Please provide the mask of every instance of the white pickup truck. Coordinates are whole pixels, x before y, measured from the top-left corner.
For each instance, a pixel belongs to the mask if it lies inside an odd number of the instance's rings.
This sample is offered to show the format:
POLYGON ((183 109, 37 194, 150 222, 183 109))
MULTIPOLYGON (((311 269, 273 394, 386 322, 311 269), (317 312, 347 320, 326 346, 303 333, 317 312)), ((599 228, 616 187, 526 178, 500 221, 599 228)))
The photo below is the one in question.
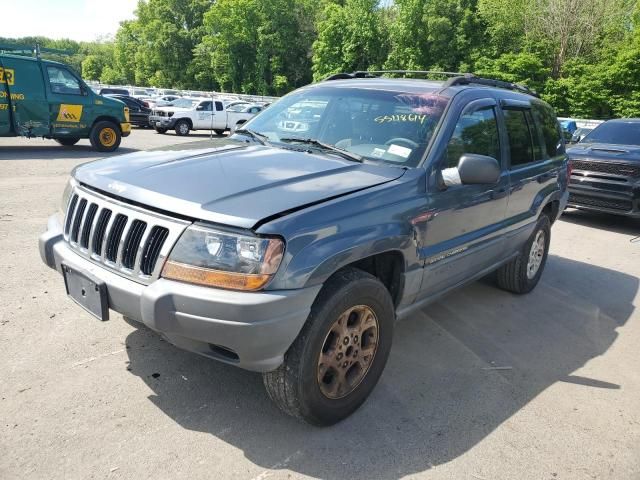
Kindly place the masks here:
POLYGON ((191 130, 213 130, 216 134, 221 135, 228 129, 232 131, 263 109, 260 105, 244 105, 240 109, 236 104, 227 111, 225 103, 221 100, 180 98, 170 105, 155 108, 149 118, 150 125, 159 133, 163 134, 172 129, 180 136, 188 135, 191 130))

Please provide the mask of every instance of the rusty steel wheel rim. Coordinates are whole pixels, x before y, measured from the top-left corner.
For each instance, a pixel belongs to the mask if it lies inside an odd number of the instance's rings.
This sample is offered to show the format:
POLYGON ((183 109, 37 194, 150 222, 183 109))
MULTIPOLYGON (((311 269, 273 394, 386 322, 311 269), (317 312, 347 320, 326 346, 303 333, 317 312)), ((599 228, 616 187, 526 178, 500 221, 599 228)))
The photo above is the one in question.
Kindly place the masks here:
POLYGON ((379 326, 377 317, 371 308, 365 305, 358 305, 349 308, 338 317, 331 327, 325 339, 318 359, 317 376, 318 384, 322 394, 329 399, 337 399, 345 397, 355 390, 365 377, 372 363, 376 353, 379 341, 379 326))

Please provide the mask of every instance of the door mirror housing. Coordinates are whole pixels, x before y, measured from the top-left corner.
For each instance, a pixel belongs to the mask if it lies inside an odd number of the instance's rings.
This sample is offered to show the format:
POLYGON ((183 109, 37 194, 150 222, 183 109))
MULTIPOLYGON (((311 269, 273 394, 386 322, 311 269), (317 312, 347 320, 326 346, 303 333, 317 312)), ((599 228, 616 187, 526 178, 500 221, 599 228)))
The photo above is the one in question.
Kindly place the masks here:
POLYGON ((495 184, 500 180, 501 170, 499 163, 495 158, 488 156, 476 154, 465 154, 461 156, 457 167, 461 183, 469 185, 474 184, 495 184))

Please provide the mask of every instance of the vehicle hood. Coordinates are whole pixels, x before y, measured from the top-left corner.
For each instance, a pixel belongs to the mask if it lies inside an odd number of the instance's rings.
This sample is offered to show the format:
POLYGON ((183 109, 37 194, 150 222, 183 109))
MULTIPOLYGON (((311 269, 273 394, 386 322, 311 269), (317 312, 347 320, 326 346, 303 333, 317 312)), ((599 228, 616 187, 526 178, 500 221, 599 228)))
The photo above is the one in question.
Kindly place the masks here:
POLYGON ((111 195, 183 216, 244 228, 252 228, 262 220, 387 182, 402 176, 405 170, 401 168, 352 162, 335 156, 233 142, 218 147, 193 150, 145 151, 105 159, 78 166, 72 174, 80 182, 111 195))
POLYGON ((619 162, 640 162, 640 146, 630 145, 604 144, 602 143, 581 143, 566 150, 571 159, 582 159, 607 160, 619 162))

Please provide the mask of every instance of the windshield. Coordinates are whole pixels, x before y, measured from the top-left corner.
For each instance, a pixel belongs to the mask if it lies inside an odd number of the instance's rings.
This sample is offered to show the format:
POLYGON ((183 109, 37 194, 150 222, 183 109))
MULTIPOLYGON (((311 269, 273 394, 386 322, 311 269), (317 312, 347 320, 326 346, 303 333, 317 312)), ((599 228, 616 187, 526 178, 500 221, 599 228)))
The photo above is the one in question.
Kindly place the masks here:
POLYGON ((625 145, 631 145, 640 146, 640 122, 629 122, 618 121, 614 122, 607 122, 602 124, 597 127, 582 140, 581 143, 601 143, 625 145))
POLYGON ((173 101, 167 106, 171 106, 179 108, 192 108, 195 102, 194 100, 184 99, 177 99, 173 101))
POLYGON ((296 140, 316 140, 356 154, 366 159, 413 167, 419 163, 448 102, 449 97, 427 91, 421 94, 366 89, 362 88, 314 87, 296 91, 284 97, 247 123, 244 127, 267 137, 272 143, 292 146, 296 140))

